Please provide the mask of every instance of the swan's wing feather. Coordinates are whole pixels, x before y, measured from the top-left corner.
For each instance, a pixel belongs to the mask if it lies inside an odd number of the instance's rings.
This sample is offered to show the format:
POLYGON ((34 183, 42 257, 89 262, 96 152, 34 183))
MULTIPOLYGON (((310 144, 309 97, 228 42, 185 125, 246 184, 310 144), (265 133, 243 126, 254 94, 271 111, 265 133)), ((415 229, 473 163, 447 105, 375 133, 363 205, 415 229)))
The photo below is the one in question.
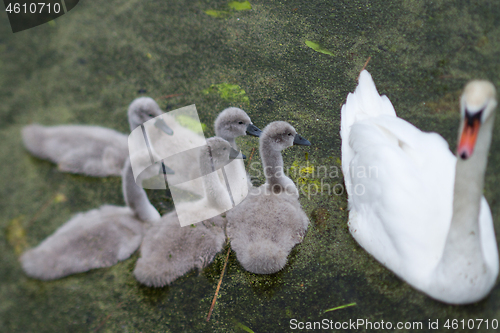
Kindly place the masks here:
MULTIPOLYGON (((432 133, 424 133, 405 121, 394 117, 382 116, 355 123, 352 127, 349 143, 354 155, 346 179, 350 208, 356 212, 350 222, 353 235, 361 245, 381 262, 395 266, 405 266, 399 259, 412 257, 412 262, 420 261, 428 266, 440 258, 431 255, 440 252, 435 250, 443 247, 445 238, 451 219, 455 159, 449 150, 444 139, 432 133), (427 253, 414 252, 415 247, 428 249, 427 253)), ((389 267, 394 270, 402 272, 402 267, 389 267)))
POLYGON ((389 99, 385 95, 380 96, 378 92, 371 76, 366 70, 361 72, 356 90, 352 93, 348 94, 346 102, 342 107, 341 112, 341 127, 342 149, 342 166, 344 173, 348 172, 347 168, 354 155, 354 153, 349 145, 349 140, 351 128, 353 124, 362 120, 385 115, 391 117, 397 117, 393 106, 389 99))

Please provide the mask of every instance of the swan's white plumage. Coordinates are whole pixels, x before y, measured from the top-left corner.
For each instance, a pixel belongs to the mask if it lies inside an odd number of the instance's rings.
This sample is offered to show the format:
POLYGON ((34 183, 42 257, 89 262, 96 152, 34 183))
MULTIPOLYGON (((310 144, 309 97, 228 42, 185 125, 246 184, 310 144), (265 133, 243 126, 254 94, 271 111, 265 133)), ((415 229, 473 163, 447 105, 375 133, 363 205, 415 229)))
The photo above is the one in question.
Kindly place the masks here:
MULTIPOLYGON (((349 94, 341 112, 342 166, 347 189, 350 213, 349 218, 349 230, 358 243, 384 265, 415 287, 437 299, 452 303, 468 303, 459 297, 441 296, 432 290, 436 282, 435 271, 442 257, 453 214, 453 202, 455 178, 456 157, 451 153, 445 140, 435 133, 425 133, 396 116, 393 106, 386 96, 379 96, 370 74, 364 70, 360 75, 358 86, 353 94, 349 94)), ((498 255, 491 214, 487 203, 483 196, 481 203, 479 222, 481 244, 485 260, 496 276, 498 269, 498 255)))

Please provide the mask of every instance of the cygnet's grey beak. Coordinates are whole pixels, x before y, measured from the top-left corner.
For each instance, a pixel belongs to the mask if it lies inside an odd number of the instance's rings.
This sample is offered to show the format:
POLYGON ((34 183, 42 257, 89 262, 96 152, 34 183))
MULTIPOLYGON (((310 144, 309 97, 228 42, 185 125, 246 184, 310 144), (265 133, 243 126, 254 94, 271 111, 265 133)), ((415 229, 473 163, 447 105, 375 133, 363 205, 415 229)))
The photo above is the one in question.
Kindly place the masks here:
POLYGON ((252 124, 249 124, 246 129, 246 134, 258 137, 262 134, 262 132, 259 128, 252 124))
POLYGON ((246 156, 244 154, 240 154, 240 152, 232 148, 231 148, 229 156, 230 159, 246 159, 246 156))
POLYGON ((168 126, 162 118, 157 118, 154 124, 155 128, 156 127, 168 135, 172 135, 174 134, 172 129, 168 126))
POLYGON ((174 170, 173 170, 164 164, 162 160, 160 170, 159 169, 159 174, 175 174, 174 170))
POLYGON ((302 145, 309 146, 312 144, 309 141, 298 134, 296 134, 294 138, 293 144, 296 145, 302 145))

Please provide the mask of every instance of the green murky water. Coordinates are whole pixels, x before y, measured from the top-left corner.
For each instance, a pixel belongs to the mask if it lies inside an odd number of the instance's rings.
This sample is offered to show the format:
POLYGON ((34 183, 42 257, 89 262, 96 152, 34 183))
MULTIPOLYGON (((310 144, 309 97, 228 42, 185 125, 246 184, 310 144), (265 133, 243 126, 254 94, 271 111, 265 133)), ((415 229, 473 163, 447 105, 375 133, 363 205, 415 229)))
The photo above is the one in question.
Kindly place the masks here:
MULTIPOLYGON (((25 247, 36 245, 77 212, 89 210, 105 203, 123 205, 120 178, 98 179, 59 173, 54 165, 29 156, 23 149, 19 129, 32 122, 47 124, 75 123, 96 124, 127 132, 126 107, 141 91, 157 100, 165 111, 196 103, 201 121, 207 124, 206 136, 214 135, 211 125, 219 111, 231 105, 244 107, 259 128, 274 120, 286 120, 314 144, 311 148, 293 147, 285 152, 285 165, 306 165, 306 156, 312 166, 337 165, 340 155, 339 112, 347 93, 354 89, 358 72, 371 55, 369 67, 380 92, 388 95, 399 115, 425 130, 441 133, 454 149, 458 123, 457 98, 462 85, 471 78, 487 78, 500 88, 500 9, 494 1, 307 1, 251 1, 251 10, 237 10, 225 1, 82 1, 73 11, 51 23, 12 35, 5 14, 0 21, 0 157, 2 161, 0 207, 0 332, 221 332, 242 331, 245 326, 257 332, 289 332, 291 319, 302 321, 365 319, 375 322, 421 321, 426 332, 428 320, 439 320, 441 327, 446 319, 500 319, 500 286, 496 287, 488 298, 474 305, 458 307, 438 303, 409 287, 362 250, 347 232, 346 195, 302 195, 301 202, 312 221, 305 241, 294 249, 284 270, 271 276, 259 276, 243 271, 232 252, 211 321, 205 322, 226 254, 220 253, 213 264, 200 273, 192 272, 162 290, 140 286, 131 275, 138 254, 115 266, 45 283, 26 278, 16 258, 25 247), (324 314, 324 310, 353 302, 357 305, 324 314), (328 53, 317 52, 304 42, 310 41, 328 53), (228 12, 220 17, 206 14, 209 10, 228 12)), ((494 135, 484 189, 498 233, 500 229, 500 135, 494 135)), ((149 191, 150 199, 163 213, 173 207, 163 191, 149 191)), ((250 137, 239 140, 247 156, 258 141, 250 137)), ((342 184, 341 174, 328 180, 331 185, 342 184)), ((500 116, 495 127, 500 130, 500 116)))

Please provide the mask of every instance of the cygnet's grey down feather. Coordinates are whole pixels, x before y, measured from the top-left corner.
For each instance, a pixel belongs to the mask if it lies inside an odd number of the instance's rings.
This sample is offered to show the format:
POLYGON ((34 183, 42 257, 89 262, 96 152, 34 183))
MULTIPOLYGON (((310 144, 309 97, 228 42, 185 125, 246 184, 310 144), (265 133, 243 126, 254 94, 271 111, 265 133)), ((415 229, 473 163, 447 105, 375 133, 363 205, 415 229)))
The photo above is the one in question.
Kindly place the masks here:
POLYGON ((48 127, 35 124, 23 127, 22 132, 23 142, 27 150, 35 156, 42 159, 46 159, 57 164, 60 171, 102 177, 113 175, 120 175, 121 170, 128 155, 128 144, 127 135, 121 133, 111 129, 95 126, 73 125, 65 125, 48 127))
POLYGON ((181 227, 175 211, 166 215, 149 229, 144 237, 140 250, 141 256, 136 265, 134 272, 136 279, 143 284, 152 287, 161 287, 167 285, 195 268, 201 270, 214 260, 215 255, 223 249, 226 237, 224 232, 226 220, 218 216, 192 226, 181 227))
POLYGON ((28 276, 43 280, 57 279, 69 275, 87 271, 91 269, 112 266, 119 261, 126 259, 139 247, 142 239, 142 224, 135 216, 130 208, 106 205, 84 213, 79 213, 36 247, 25 252, 20 259, 23 268, 28 276))
POLYGON ((260 138, 260 152, 266 176, 266 183, 258 188, 252 188, 247 198, 241 203, 227 213, 227 234, 231 242, 231 247, 235 252, 240 263, 248 271, 259 274, 270 274, 281 270, 286 264, 288 255, 293 247, 302 241, 307 229, 309 221, 298 200, 298 191, 292 180, 283 174, 283 160, 281 154, 282 150, 295 144, 311 145, 308 141, 299 136, 290 124, 281 121, 271 123, 264 129, 260 138))
POLYGON ((129 161, 127 161, 124 168, 122 181, 125 200, 130 207, 121 207, 108 205, 83 213, 77 214, 36 247, 25 252, 20 259, 23 268, 28 276, 43 280, 57 279, 71 274, 83 272, 96 268, 113 266, 119 261, 127 259, 141 244, 143 234, 144 222, 153 222, 160 219, 160 215, 150 203, 144 190, 135 184, 129 161))
MULTIPOLYGON (((225 243, 225 231, 226 219, 220 216, 216 216, 190 226, 181 227, 176 211, 162 217, 160 221, 147 230, 140 249, 141 256, 136 265, 134 275, 139 282, 148 286, 161 287, 169 284, 189 271, 196 268, 201 269, 207 266, 213 259, 217 253, 221 251, 225 243)), ((212 198, 214 193, 222 193, 226 191, 218 176, 212 177, 203 177, 206 197, 189 205, 196 215, 197 207, 208 206, 216 210, 219 207, 212 207, 220 204, 218 198, 212 198), (207 191, 208 187, 214 191, 207 191)), ((210 153, 215 170, 228 160, 231 147, 229 143, 221 138, 214 137, 207 139, 207 144, 211 148, 210 153)), ((206 148, 200 151, 200 165, 202 170, 211 167, 206 148)))
MULTIPOLYGON (((34 124, 26 126, 22 129, 22 139, 27 150, 35 156, 52 161, 58 165, 59 170, 66 172, 102 177, 111 176, 119 176, 129 153, 128 144, 128 135, 106 128, 97 126, 75 125, 43 126, 34 124)), ((128 117, 131 130, 149 120, 161 115, 162 111, 154 100, 148 97, 141 97, 134 100, 128 108, 128 117)))

